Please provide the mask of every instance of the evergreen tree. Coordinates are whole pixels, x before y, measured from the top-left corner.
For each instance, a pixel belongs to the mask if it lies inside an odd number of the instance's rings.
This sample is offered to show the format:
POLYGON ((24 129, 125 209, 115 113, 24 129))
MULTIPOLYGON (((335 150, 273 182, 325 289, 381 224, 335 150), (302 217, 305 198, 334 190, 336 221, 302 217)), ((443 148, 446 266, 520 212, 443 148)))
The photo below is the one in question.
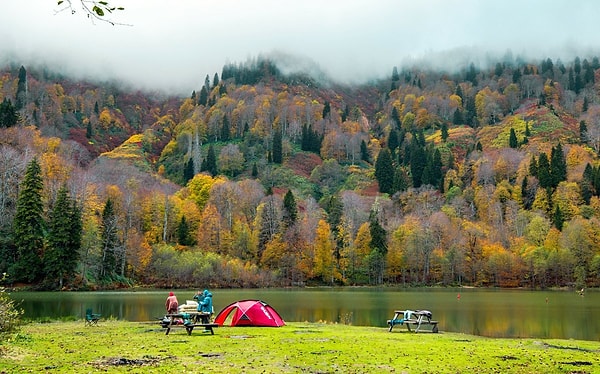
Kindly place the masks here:
POLYGON ((229 120, 228 118, 225 114, 223 117, 223 121, 221 131, 221 141, 226 142, 230 140, 230 129, 229 120))
POLYGON ((258 176, 258 168, 256 162, 254 162, 252 168, 251 175, 254 179, 255 178, 258 176))
POLYGON ((537 177, 538 175, 538 165, 535 155, 531 155, 529 166, 529 174, 534 177, 537 177))
POLYGON ((219 78, 218 73, 215 72, 213 79, 213 83, 212 85, 213 87, 217 87, 219 84, 219 78))
POLYGON ((363 140, 362 139, 360 146, 361 161, 370 162, 370 158, 367 146, 365 141, 363 140))
POLYGON ((439 189, 443 186, 443 180, 442 167, 443 167, 440 150, 436 148, 433 155, 431 165, 431 184, 439 189))
POLYGON ((18 82, 16 95, 15 108, 18 111, 22 110, 26 106, 27 102, 27 75, 26 70, 22 65, 19 70, 18 78, 18 82))
POLYGON ((97 115, 99 115, 99 106, 97 101, 96 100, 94 107, 94 113, 97 115))
POLYGON ((532 200, 530 201, 528 193, 528 187, 527 176, 525 176, 522 181, 521 186, 521 199, 523 203, 523 207, 527 210, 530 209, 532 200))
POLYGON ((208 91, 205 85, 201 89, 198 102, 200 105, 207 106, 208 100, 208 91))
POLYGON ((185 246, 189 246, 195 243, 194 239, 190 232, 190 228, 185 216, 182 216, 180 221, 177 227, 177 241, 179 245, 185 246))
POLYGON ((400 129, 401 127, 402 122, 401 122, 399 114, 397 109, 394 105, 393 109, 392 107, 391 118, 394 123, 394 125, 396 129, 400 129))
POLYGON ((86 137, 87 139, 91 139, 93 135, 93 129, 91 121, 88 121, 86 128, 86 137))
POLYGON ((190 157, 188 161, 186 163, 183 172, 183 176, 184 184, 187 184, 194 176, 194 168, 193 157, 190 157))
POLYGON ((551 186, 555 188, 561 181, 566 181, 567 177, 567 166, 565 157, 562 148, 561 143, 558 143, 557 146, 552 148, 551 153, 550 164, 551 186))
POLYGON ((277 164, 282 164, 283 160, 282 138, 282 134, 280 130, 276 130, 273 136, 273 145, 272 154, 273 162, 277 164))
POLYGON ((391 129, 389 134, 388 136, 388 140, 387 145, 391 152, 393 153, 399 145, 398 133, 395 129, 391 129))
POLYGON ((510 148, 517 148, 518 146, 518 142, 514 128, 511 128, 510 131, 509 140, 509 144, 510 148))
POLYGON ((4 99, 0 104, 0 128, 6 128, 14 126, 18 123, 20 117, 15 107, 12 103, 8 98, 4 98, 4 99))
POLYGON ((410 167, 413 185, 413 187, 417 188, 421 186, 423 182, 422 180, 423 174, 427 164, 427 155, 425 149, 417 144, 412 144, 417 142, 411 142, 410 161, 410 167))
POLYGON ((205 78, 205 81, 204 86, 208 94, 209 93, 210 93, 212 86, 211 88, 210 81, 208 73, 205 78))
POLYGON ((326 120, 329 115, 331 110, 330 105, 330 104, 327 100, 324 104, 324 107, 322 113, 322 118, 326 120))
POLYGON ((288 190, 284 197, 283 204, 283 221, 284 227, 288 228, 292 226, 296 222, 297 218, 297 207, 295 198, 291 190, 288 190))
POLYGON ((394 168, 392 160, 391 154, 388 148, 384 148, 380 150, 379 154, 375 163, 375 177, 379 184, 379 192, 391 194, 393 193, 394 172, 394 168))
POLYGON ((447 141, 449 134, 448 129, 448 125, 445 123, 443 123, 441 127, 441 135, 442 141, 445 143, 447 141))
POLYGON ((394 183, 393 190, 396 191, 403 191, 407 190, 410 186, 411 184, 411 180, 409 175, 408 172, 404 166, 399 166, 396 170, 394 174, 394 183))
POLYGON ((118 218, 114 208, 114 204, 110 198, 108 198, 102 211, 101 232, 102 258, 101 257, 100 277, 105 279, 117 273, 117 251, 119 246, 118 229, 118 218))
POLYGON ((46 280, 49 284, 58 281, 58 288, 62 289, 66 281, 72 280, 74 276, 79 257, 79 252, 81 245, 81 233, 82 227, 80 211, 69 197, 67 188, 64 186, 59 189, 54 207, 50 215, 50 219, 48 225, 48 236, 47 241, 48 245, 43 258, 44 273, 46 280))
POLYGON ((201 165, 201 170, 199 171, 204 171, 208 172, 211 176, 213 176, 217 175, 218 170, 217 169, 217 160, 214 148, 212 144, 211 144, 208 149, 207 154, 201 165))
POLYGON ((597 170, 588 163, 587 163, 583 173, 582 178, 580 185, 581 195, 586 204, 589 204, 591 197, 598 194, 596 187, 597 174, 597 170))
POLYGON ((559 206, 557 204, 554 211, 552 222, 553 221, 554 226, 560 231, 562 231, 563 226, 565 219, 563 214, 559 206))
POLYGON ((393 67, 392 76, 392 81, 395 82, 399 81, 400 77, 396 66, 393 67))
POLYGON ((550 163, 547 154, 542 152, 539 156, 537 167, 537 175, 541 188, 547 188, 552 187, 552 177, 550 171, 550 163))
POLYGON ((41 174, 41 167, 35 157, 28 165, 26 171, 20 190, 17 202, 16 213, 14 220, 14 244, 16 251, 13 265, 10 271, 11 276, 17 281, 32 282, 38 280, 41 274, 42 267, 41 256, 43 252, 45 223, 43 217, 43 205, 42 198, 43 182, 41 174))
POLYGON ((572 68, 569 68, 568 71, 568 89, 572 91, 575 91, 575 81, 573 72, 572 68))
POLYGON ((460 85, 459 84, 456 86, 455 93, 456 95, 460 97, 463 102, 464 102, 464 98, 462 89, 460 85))
POLYGON ((514 69, 512 77, 512 82, 516 84, 518 84, 520 79, 522 75, 520 69, 516 68, 518 69, 514 69))

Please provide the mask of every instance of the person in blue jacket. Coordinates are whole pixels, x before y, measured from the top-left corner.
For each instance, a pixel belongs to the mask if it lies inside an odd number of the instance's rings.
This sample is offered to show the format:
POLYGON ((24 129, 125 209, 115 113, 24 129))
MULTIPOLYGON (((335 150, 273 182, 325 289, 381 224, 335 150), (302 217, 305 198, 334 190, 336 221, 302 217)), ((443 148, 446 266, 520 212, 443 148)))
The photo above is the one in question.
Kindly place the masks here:
POLYGON ((198 311, 205 314, 201 315, 202 321, 202 323, 206 323, 205 324, 209 323, 210 318, 210 314, 211 316, 213 312, 212 298, 212 294, 207 290, 203 290, 203 299, 199 302, 198 307, 198 311))

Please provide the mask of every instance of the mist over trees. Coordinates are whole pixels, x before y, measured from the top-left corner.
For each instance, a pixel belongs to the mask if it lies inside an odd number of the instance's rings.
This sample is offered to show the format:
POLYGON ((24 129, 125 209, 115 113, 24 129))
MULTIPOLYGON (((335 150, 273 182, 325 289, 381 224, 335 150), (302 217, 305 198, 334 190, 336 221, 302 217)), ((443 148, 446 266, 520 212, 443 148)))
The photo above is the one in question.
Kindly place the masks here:
POLYGON ((114 86, 72 81, 48 71, 18 66, 5 67, 0 76, 0 272, 8 272, 10 282, 46 289, 87 289, 124 287, 135 284, 169 287, 245 287, 321 285, 463 285, 542 288, 557 286, 598 286, 600 272, 600 247, 595 239, 600 229, 600 100, 595 76, 600 68, 597 57, 575 58, 571 61, 505 59, 482 69, 471 63, 458 72, 390 67, 390 78, 354 86, 336 84, 299 73, 284 75, 275 62, 262 58, 224 66, 222 72, 210 73, 187 98, 164 97, 119 89, 114 86))

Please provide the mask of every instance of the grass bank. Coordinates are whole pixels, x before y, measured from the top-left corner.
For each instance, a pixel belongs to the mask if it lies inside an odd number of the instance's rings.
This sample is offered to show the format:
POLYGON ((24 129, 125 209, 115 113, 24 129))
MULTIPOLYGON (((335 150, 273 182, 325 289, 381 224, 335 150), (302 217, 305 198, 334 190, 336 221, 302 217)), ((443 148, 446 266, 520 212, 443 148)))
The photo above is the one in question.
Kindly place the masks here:
POLYGON ((0 344, 0 373, 32 372, 63 373, 124 372, 133 373, 188 373, 203 372, 226 373, 334 373, 589 373, 600 372, 600 343, 587 341, 532 339, 495 339, 455 333, 410 333, 402 326, 397 326, 392 333, 381 327, 359 327, 335 324, 307 323, 290 323, 282 328, 226 327, 215 329, 215 335, 205 334, 198 328, 189 337, 182 328, 173 329, 167 337, 158 324, 102 320, 96 326, 86 327, 82 321, 42 323, 31 323, 24 326, 18 334, 0 344))

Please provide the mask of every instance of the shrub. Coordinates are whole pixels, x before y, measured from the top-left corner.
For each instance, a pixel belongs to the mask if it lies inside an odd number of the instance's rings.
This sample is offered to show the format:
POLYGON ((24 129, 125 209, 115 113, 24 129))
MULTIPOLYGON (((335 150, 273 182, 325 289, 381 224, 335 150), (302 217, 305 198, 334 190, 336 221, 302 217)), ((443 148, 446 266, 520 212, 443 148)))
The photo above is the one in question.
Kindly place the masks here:
MULTIPOLYGON (((0 286, 0 338, 16 331, 21 322, 20 317, 22 316, 23 312, 9 296, 9 294, 3 286, 0 286)), ((7 279, 7 274, 3 272, 2 279, 2 283, 7 279)))

